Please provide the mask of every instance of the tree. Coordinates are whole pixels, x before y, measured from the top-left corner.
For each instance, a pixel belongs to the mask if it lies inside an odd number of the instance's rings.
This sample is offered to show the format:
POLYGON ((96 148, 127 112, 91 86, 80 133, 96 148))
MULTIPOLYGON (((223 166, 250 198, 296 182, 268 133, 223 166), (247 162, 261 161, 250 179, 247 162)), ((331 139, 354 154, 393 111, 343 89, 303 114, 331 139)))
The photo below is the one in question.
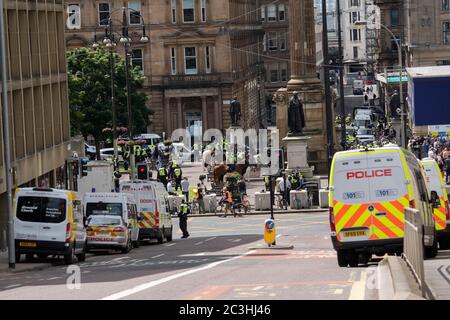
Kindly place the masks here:
MULTIPOLYGON (((103 130, 112 127, 111 92, 111 76, 110 53, 101 49, 80 48, 67 52, 69 97, 72 135, 81 134, 85 137, 92 135, 95 139, 98 159, 100 155, 100 142, 111 137, 111 130, 103 130)), ((131 105, 133 117, 133 127, 134 133, 146 132, 150 122, 149 117, 151 110, 146 106, 147 96, 142 92, 144 77, 137 68, 129 68, 130 79, 131 105)), ((125 68, 125 59, 114 53, 115 64, 115 101, 117 113, 117 126, 127 127, 128 119, 125 68)))

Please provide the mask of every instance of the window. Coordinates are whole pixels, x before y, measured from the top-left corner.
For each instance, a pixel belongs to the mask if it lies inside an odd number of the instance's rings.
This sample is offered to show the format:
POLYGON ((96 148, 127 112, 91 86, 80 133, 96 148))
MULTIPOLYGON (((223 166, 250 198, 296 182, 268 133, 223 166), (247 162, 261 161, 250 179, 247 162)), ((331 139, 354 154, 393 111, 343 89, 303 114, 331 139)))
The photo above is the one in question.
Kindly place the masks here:
POLYGON ((358 47, 353 47, 353 57, 354 59, 358 59, 358 47))
POLYGON ((194 47, 187 47, 184 49, 185 55, 185 74, 190 75, 197 74, 197 63, 196 48, 194 47))
POLYGON ((361 30, 359 29, 351 29, 350 32, 350 37, 351 41, 356 42, 361 40, 361 30))
POLYGON ((400 23, 399 10, 398 8, 391 8, 390 12, 391 26, 394 27, 398 27, 400 23))
POLYGON ((74 29, 79 29, 81 26, 81 15, 80 8, 79 4, 69 4, 67 8, 68 18, 68 24, 69 28, 74 29))
POLYGON ((268 35, 268 47, 270 51, 274 51, 278 49, 277 33, 275 32, 269 32, 268 35))
POLYGON ((108 18, 109 20, 110 14, 110 10, 109 3, 99 3, 98 7, 99 19, 99 25, 108 25, 109 23, 108 18))
POLYGON ((175 48, 171 48, 171 75, 175 75, 177 74, 176 57, 176 50, 175 48))
POLYGON ((349 15, 350 20, 350 24, 354 24, 356 22, 361 20, 360 17, 360 12, 350 12, 349 15))
POLYGON ((278 7, 278 13, 279 21, 285 21, 286 19, 286 15, 285 6, 284 4, 280 4, 278 7))
POLYGON ((450 22, 444 22, 443 25, 443 43, 446 44, 450 44, 450 22))
POLYGON ((63 222, 66 218, 66 208, 67 200, 58 198, 36 197, 30 197, 19 197, 17 205, 17 218, 22 221, 29 222, 52 223, 59 223, 63 222))
POLYGON ((359 7, 360 5, 360 0, 349 0, 350 2, 350 6, 353 7, 359 7))
POLYGON ((277 20, 277 18, 276 5, 273 4, 268 6, 268 11, 267 18, 269 22, 273 22, 277 20))
POLYGON ((143 72, 143 53, 142 49, 133 49, 132 52, 131 59, 131 63, 133 67, 138 67, 142 74, 143 72))
POLYGON ((287 33, 283 32, 282 31, 279 35, 280 49, 282 51, 288 50, 287 49, 287 33))
POLYGON ((206 0, 201 0, 201 20, 202 22, 206 22, 206 0))
POLYGON ((442 11, 450 11, 450 0, 442 0, 442 11))
POLYGON ((195 22, 194 16, 195 18, 194 0, 183 0, 183 22, 186 23, 191 23, 195 22))
POLYGON ((278 69, 274 69, 270 70, 270 81, 274 83, 275 82, 279 82, 279 74, 278 69))
POLYGON ((440 60, 436 62, 436 65, 439 66, 445 66, 443 65, 448 66, 450 65, 450 60, 440 60))
POLYGON ((140 14, 141 12, 141 5, 140 0, 138 1, 130 1, 128 4, 128 8, 132 10, 129 11, 129 23, 132 24, 141 24, 140 14))
POLYGON ((265 22, 266 18, 266 6, 262 5, 264 6, 261 6, 261 21, 264 22, 265 22))
POLYGON ((287 74, 287 64, 282 64, 281 67, 281 81, 285 82, 288 81, 287 74))
POLYGON ((177 0, 171 0, 171 15, 172 23, 176 23, 176 14, 177 0))
POLYGON ((211 47, 207 46, 205 48, 205 59, 206 73, 210 74, 212 69, 211 66, 211 47))
POLYGON ((123 207, 121 203, 112 203, 98 202, 96 203, 87 203, 86 206, 86 217, 90 217, 91 215, 96 216, 94 215, 106 216, 104 215, 113 216, 122 216, 123 207))

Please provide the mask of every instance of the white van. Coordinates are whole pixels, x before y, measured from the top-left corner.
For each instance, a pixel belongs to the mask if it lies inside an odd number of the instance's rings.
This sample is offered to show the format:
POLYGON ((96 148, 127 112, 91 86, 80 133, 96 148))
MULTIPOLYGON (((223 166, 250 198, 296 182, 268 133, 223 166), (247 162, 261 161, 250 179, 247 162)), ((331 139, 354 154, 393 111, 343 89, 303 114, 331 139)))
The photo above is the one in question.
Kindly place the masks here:
POLYGON ((430 191, 436 191, 439 198, 440 206, 434 209, 434 216, 436 223, 436 229, 438 234, 439 248, 445 250, 450 249, 450 212, 447 192, 445 183, 437 162, 433 159, 427 158, 421 161, 424 167, 426 175, 426 181, 430 191))
POLYGON ((430 258, 436 256, 438 245, 433 214, 433 206, 429 198, 423 168, 412 153, 397 146, 392 145, 381 148, 345 151, 336 153, 333 160, 330 175, 330 222, 332 243, 337 253, 339 266, 344 267, 348 265, 355 268, 359 263, 366 264, 373 254, 381 256, 385 254, 400 254, 403 250, 404 224, 404 207, 416 208, 421 212, 424 225, 424 241, 425 255, 430 258))
POLYGON ((17 188, 14 199, 14 229, 16 262, 20 262, 21 254, 26 254, 28 259, 32 258, 35 253, 41 258, 45 258, 49 255, 58 256, 63 256, 66 264, 72 264, 75 260, 75 255, 79 261, 85 261, 86 245, 86 233, 81 202, 76 192, 62 190, 42 188, 17 188))
POLYGON ((139 247, 139 231, 136 202, 134 197, 132 194, 118 193, 86 193, 83 198, 83 202, 86 218, 88 218, 93 215, 112 216, 120 216, 127 226, 130 234, 131 243, 135 247, 139 247))
POLYGON ((172 235, 173 231, 172 218, 168 206, 167 198, 168 194, 163 184, 155 181, 126 181, 120 183, 120 192, 133 194, 136 200, 137 210, 140 217, 139 224, 139 240, 146 240, 157 239, 158 243, 163 243, 165 238, 168 241, 172 241, 172 235))

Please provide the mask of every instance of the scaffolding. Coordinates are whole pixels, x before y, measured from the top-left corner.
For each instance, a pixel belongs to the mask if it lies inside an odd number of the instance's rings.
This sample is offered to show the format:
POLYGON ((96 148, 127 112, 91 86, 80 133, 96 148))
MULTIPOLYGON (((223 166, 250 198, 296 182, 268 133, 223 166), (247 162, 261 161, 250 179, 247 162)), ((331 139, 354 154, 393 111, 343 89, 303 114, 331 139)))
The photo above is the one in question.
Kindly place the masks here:
POLYGON ((366 28, 366 46, 367 66, 367 70, 368 80, 375 80, 375 75, 377 58, 378 46, 378 31, 376 27, 376 13, 374 10, 375 7, 374 0, 366 0, 365 5, 365 12, 366 20, 368 24, 366 28))

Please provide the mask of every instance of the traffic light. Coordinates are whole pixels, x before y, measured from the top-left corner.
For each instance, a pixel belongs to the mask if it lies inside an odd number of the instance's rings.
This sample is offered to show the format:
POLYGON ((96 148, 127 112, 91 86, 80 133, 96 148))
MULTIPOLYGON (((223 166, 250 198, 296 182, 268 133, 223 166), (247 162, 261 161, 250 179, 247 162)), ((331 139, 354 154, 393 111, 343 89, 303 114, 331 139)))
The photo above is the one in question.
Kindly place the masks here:
POLYGON ((85 158, 79 160, 80 162, 79 168, 80 170, 80 176, 83 177, 87 176, 88 174, 88 169, 87 165, 89 160, 85 158))
POLYGON ((142 164, 137 164, 137 174, 138 180, 149 180, 149 176, 148 167, 146 163, 140 163, 142 164))

